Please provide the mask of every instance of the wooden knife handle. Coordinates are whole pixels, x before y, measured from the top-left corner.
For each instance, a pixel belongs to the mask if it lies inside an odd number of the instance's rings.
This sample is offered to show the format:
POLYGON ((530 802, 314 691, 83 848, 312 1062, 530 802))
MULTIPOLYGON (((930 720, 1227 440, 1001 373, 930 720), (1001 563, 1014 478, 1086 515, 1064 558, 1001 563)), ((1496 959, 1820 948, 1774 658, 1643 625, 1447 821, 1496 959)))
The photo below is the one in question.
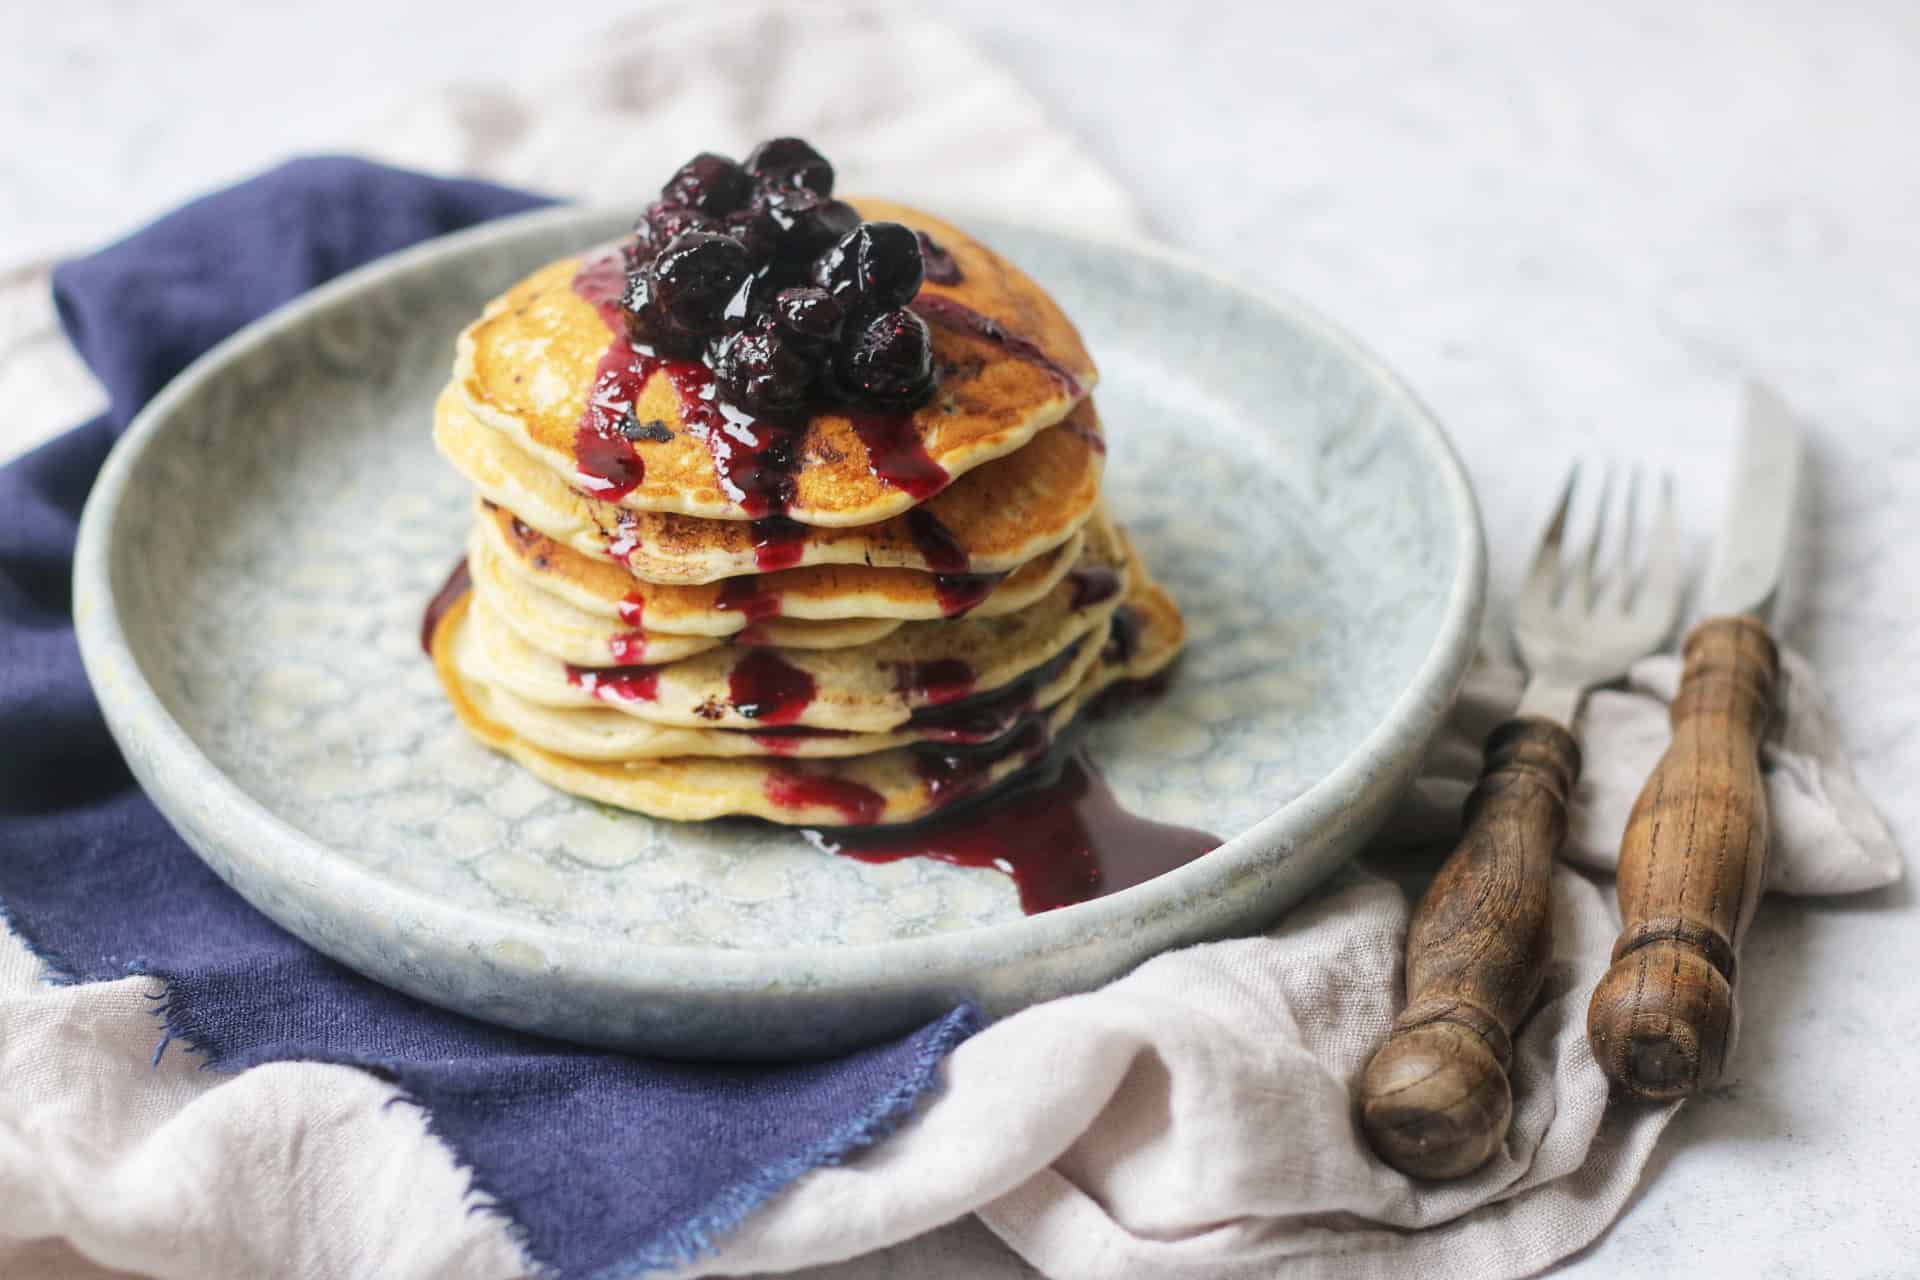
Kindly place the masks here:
POLYGON ((1376 1152, 1396 1169, 1424 1179, 1462 1176, 1481 1165, 1504 1141, 1513 1106, 1507 1073, 1512 1051, 1511 1036, 1538 996, 1551 948, 1550 878, 1552 861, 1568 830, 1568 799, 1581 767, 1578 747, 1566 729, 1547 719, 1519 718, 1502 723, 1489 737, 1484 769, 1465 806, 1465 832, 1415 909, 1408 936, 1406 968, 1408 1003, 1361 1079, 1361 1123, 1376 1152))
POLYGON ((1609 969, 1595 989, 1587 1025, 1594 1055, 1610 1078, 1634 1094, 1659 1101, 1686 1096, 1718 1078, 1731 1044, 1736 953, 1762 890, 1769 824, 1759 760, 1760 743, 1770 717, 1778 671, 1778 653, 1764 626, 1749 616, 1711 618, 1694 627, 1685 641, 1683 678, 1670 710, 1673 740, 1636 800, 1621 846, 1617 887, 1624 923, 1609 969))

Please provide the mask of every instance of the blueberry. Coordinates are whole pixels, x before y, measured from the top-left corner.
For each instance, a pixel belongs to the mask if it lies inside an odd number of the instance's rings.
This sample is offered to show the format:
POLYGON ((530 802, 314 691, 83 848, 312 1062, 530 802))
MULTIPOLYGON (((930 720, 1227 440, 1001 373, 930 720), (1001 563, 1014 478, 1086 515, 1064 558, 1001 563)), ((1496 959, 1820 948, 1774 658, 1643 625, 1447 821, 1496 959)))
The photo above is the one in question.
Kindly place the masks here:
POLYGON ((849 335, 838 352, 835 371, 840 388, 849 396, 889 407, 908 407, 922 402, 932 387, 931 335, 924 321, 911 310, 900 308, 879 313, 859 325, 849 335))
POLYGON ((775 231, 775 259, 799 263, 807 263, 859 223, 859 215, 850 205, 823 197, 805 188, 773 188, 757 190, 750 208, 764 214, 775 231))
POLYGON ((779 291, 773 302, 772 312, 781 327, 802 338, 816 341, 831 342, 839 336, 844 318, 843 308, 823 288, 791 287, 779 291))
POLYGON ((756 272, 746 277, 729 299, 722 315, 723 328, 729 333, 746 327, 770 311, 772 304, 771 299, 777 290, 764 273, 756 272))
POLYGON ((773 258, 780 241, 780 229, 764 207, 749 207, 730 212, 723 220, 722 232, 742 243, 757 266, 765 264, 773 258))
POLYGON ((649 277, 651 260, 648 256, 629 269, 619 302, 628 337, 634 343, 651 344, 654 339, 654 314, 652 306, 652 291, 649 277))
POLYGON ((763 322, 730 335, 718 351, 715 362, 717 375, 731 400, 749 410, 775 415, 792 413, 804 405, 813 386, 816 369, 795 344, 771 325, 763 322))
POLYGON ((753 179, 738 163, 727 157, 703 152, 679 168, 661 189, 661 200, 685 206, 711 216, 719 217, 742 207, 753 192, 753 179))
POLYGON ((803 188, 824 197, 832 195, 834 172, 831 164, 810 145, 799 138, 782 137, 768 140, 758 145, 748 156, 745 167, 766 186, 803 188))
POLYGON ((814 262, 813 280, 845 305, 861 304, 870 309, 891 309, 905 306, 918 293, 925 274, 919 240, 915 232, 899 223, 881 221, 861 223, 847 232, 814 262))
POLYGON ((663 200, 648 206, 635 226, 636 233, 656 250, 665 247, 680 235, 694 231, 716 231, 720 229, 720 223, 711 216, 681 204, 663 200))
POLYGON ((689 336, 711 334, 722 329, 726 308, 753 268, 746 250, 735 240, 713 232, 688 232, 677 237, 655 257, 650 270, 651 308, 671 334, 689 336))

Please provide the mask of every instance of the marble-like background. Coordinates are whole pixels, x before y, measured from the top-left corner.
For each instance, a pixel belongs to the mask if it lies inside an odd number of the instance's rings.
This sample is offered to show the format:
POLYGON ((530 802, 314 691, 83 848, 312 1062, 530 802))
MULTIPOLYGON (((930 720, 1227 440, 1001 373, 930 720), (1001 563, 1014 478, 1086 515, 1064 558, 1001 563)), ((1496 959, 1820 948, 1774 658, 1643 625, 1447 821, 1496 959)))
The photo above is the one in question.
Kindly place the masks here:
MULTIPOLYGON (((1486 510, 1496 595, 1511 585, 1556 477, 1572 454, 1653 461, 1681 475, 1688 525, 1702 540, 1718 516, 1740 378, 1764 375, 1806 414, 1812 439, 1814 515, 1791 635, 1828 679, 1844 735, 1904 848, 1920 839, 1920 573, 1905 565, 1920 528, 1920 8, 1908 0, 1570 3, 1314 3, 1154 6, 949 0, 939 9, 997 57, 1137 195, 1156 234, 1251 279, 1291 289, 1352 328, 1408 377, 1456 435, 1486 510)), ((556 26, 550 8, 524 0, 470 4, 344 0, 324 6, 87 3, 0 9, 0 278, 14 265, 86 246, 197 192, 297 150, 350 142, 425 83, 531 77, 554 50, 500 33, 556 26)), ((1906 883, 1850 902, 1766 902, 1742 960, 1747 1021, 1728 1084, 1680 1114, 1626 1216, 1566 1274, 1907 1275, 1920 1222, 1910 1191, 1920 1166, 1908 1036, 1920 1019, 1920 916, 1906 883)), ((1024 1273, 979 1227, 962 1227, 840 1270, 842 1275, 1024 1273)), ((613 0, 582 0, 566 20, 586 32, 628 8, 613 0)))

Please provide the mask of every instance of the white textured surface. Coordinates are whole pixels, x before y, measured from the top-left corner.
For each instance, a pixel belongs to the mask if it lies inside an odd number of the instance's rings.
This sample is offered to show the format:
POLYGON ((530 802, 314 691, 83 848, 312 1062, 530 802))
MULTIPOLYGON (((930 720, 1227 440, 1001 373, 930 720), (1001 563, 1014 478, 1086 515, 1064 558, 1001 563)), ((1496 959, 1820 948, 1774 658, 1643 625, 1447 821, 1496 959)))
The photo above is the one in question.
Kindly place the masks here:
MULTIPOLYGON (((1920 760, 1920 594, 1903 556, 1920 534, 1920 241, 1920 159, 1911 134, 1920 98, 1920 10, 1907 3, 1586 6, 1441 4, 1187 7, 1116 23, 1099 6, 967 0, 942 7, 1016 71, 1142 199, 1161 235, 1307 297, 1359 332, 1413 381, 1453 431, 1481 489, 1498 585, 1511 582, 1552 474, 1580 450, 1704 470, 1686 486, 1696 532, 1714 520, 1740 375, 1764 374, 1812 419, 1817 523, 1806 548, 1814 571, 1792 637, 1825 673, 1860 772, 1907 848, 1920 836, 1920 799, 1908 782, 1920 760)), ((1 243, 10 259, 82 246, 283 153, 345 139, 420 82, 517 76, 551 58, 526 32, 532 21, 562 40, 620 7, 489 5, 486 24, 449 0, 403 6, 359 2, 321 8, 12 6, 0 18, 1 243)), ((1571 1274, 1722 1272, 1856 1276, 1905 1274, 1918 1221, 1908 1191, 1919 1169, 1905 1036, 1920 1015, 1920 937, 1909 884, 1843 904, 1765 903, 1742 961, 1748 1017, 1728 1088, 1681 1112, 1638 1201, 1571 1274)), ((995 1252, 975 1231, 962 1242, 865 1266, 982 1275, 995 1252)))

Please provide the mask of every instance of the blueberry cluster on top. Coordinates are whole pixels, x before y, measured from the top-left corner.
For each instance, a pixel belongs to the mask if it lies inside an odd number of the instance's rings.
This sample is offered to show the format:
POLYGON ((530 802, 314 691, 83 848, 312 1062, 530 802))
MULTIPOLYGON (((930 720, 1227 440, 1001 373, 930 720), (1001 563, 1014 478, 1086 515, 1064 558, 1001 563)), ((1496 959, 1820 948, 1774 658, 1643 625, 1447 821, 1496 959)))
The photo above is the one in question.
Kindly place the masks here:
POLYGON ((923 404, 933 387, 930 334, 924 321, 907 307, 926 276, 919 236, 901 223, 862 220, 852 206, 832 198, 833 166, 811 146, 798 138, 776 138, 756 146, 744 164, 706 152, 681 165, 635 226, 622 305, 630 339, 668 355, 707 361, 730 400, 756 413, 777 417, 798 414, 824 402, 898 410, 923 404))

